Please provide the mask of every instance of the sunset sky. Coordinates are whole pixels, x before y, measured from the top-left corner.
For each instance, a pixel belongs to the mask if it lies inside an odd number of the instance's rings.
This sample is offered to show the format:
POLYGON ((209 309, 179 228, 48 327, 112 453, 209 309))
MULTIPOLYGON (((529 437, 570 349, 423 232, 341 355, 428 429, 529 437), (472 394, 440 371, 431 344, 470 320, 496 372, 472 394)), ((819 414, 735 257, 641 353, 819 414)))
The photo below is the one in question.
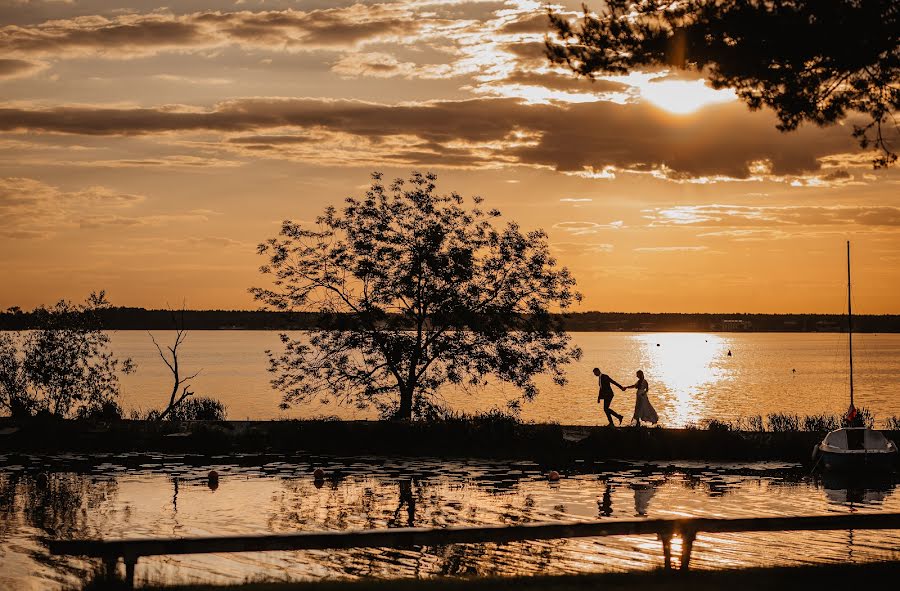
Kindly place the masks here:
MULTIPOLYGON (((417 170, 437 172, 439 189, 480 196, 526 228, 545 228, 560 262, 571 268, 585 297, 578 310, 717 312, 840 312, 845 309, 844 240, 854 246, 854 312, 900 314, 900 166, 876 171, 851 137, 851 123, 781 134, 770 111, 750 112, 729 90, 713 91, 699 77, 658 71, 590 82, 550 67, 542 48, 548 28, 545 5, 539 2, 416 1, 379 4, 281 0, 181 1, 165 7, 140 0, 0 0, 0 308, 33 306, 106 288, 114 305, 153 307, 255 308, 246 288, 262 284, 255 244, 277 233, 281 219, 311 220, 327 206, 364 191, 374 170, 390 178, 417 170)), ((575 14, 579 1, 559 8, 575 14)))

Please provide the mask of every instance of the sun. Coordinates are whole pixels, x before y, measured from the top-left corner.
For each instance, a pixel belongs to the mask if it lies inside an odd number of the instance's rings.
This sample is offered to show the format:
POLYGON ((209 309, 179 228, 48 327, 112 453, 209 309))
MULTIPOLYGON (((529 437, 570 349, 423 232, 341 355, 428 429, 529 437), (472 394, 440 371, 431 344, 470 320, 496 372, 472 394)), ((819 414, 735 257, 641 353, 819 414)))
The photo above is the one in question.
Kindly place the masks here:
POLYGON ((695 112, 705 106, 737 100, 735 92, 731 89, 723 89, 717 90, 709 87, 703 79, 689 80, 670 79, 659 73, 651 74, 634 72, 626 76, 619 76, 611 79, 627 84, 635 89, 640 98, 672 114, 685 115, 695 112))
POLYGON ((684 115, 692 113, 707 105, 728 102, 737 99, 732 89, 717 90, 706 86, 703 80, 686 81, 680 80, 665 80, 656 82, 650 82, 639 87, 642 98, 655 105, 671 113, 684 115))

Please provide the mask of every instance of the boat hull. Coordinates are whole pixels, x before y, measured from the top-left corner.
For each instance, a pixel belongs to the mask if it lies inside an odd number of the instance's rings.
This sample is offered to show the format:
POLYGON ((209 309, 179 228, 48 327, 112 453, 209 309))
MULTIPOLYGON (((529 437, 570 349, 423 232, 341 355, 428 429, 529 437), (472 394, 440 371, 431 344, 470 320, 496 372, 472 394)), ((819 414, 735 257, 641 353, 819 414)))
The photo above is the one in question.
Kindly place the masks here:
POLYGON ((852 472, 871 471, 885 472, 893 470, 897 460, 897 452, 844 453, 820 450, 822 463, 827 470, 842 472, 852 472))

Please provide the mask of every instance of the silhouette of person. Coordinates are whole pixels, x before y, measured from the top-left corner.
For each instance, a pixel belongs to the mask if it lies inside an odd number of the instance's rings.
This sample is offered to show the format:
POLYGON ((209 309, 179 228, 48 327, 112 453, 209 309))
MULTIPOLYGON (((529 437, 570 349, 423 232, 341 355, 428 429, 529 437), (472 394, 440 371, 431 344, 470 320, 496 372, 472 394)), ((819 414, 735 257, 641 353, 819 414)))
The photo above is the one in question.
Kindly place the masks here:
POLYGON ((649 385, 641 369, 636 372, 637 381, 635 384, 625 387, 626 390, 632 388, 636 388, 636 395, 635 408, 632 421, 636 426, 641 427, 641 420, 655 425, 658 421, 658 415, 650 402, 648 397, 649 385))
POLYGON ((598 511, 600 516, 604 517, 608 517, 612 515, 612 488, 608 481, 605 485, 605 489, 603 493, 602 498, 598 503, 598 511))
POLYGON ((599 377, 599 386, 598 403, 603 402, 603 408, 610 426, 614 426, 612 418, 616 416, 620 425, 624 416, 612 410, 610 406, 614 395, 610 384, 616 385, 619 389, 624 391, 623 387, 609 376, 601 372, 600 369, 595 367, 593 370, 594 375, 599 377))

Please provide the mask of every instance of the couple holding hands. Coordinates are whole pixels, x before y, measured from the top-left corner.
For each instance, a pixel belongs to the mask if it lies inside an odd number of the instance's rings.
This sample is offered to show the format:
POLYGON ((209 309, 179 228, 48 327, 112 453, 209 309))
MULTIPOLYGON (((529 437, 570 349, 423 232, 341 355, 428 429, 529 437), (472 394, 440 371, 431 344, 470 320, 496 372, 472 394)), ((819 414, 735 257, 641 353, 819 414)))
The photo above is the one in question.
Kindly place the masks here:
POLYGON ((611 386, 615 385, 622 391, 632 388, 636 389, 636 400, 634 414, 631 422, 640 428, 642 420, 655 425, 658 421, 657 413, 651 404, 648 395, 649 385, 641 370, 636 371, 637 382, 629 386, 622 386, 609 376, 601 372, 599 368, 593 368, 593 374, 599 378, 599 388, 598 403, 603 402, 603 407, 610 426, 614 426, 612 417, 616 417, 621 425, 623 416, 611 409, 610 405, 614 395, 611 386))

